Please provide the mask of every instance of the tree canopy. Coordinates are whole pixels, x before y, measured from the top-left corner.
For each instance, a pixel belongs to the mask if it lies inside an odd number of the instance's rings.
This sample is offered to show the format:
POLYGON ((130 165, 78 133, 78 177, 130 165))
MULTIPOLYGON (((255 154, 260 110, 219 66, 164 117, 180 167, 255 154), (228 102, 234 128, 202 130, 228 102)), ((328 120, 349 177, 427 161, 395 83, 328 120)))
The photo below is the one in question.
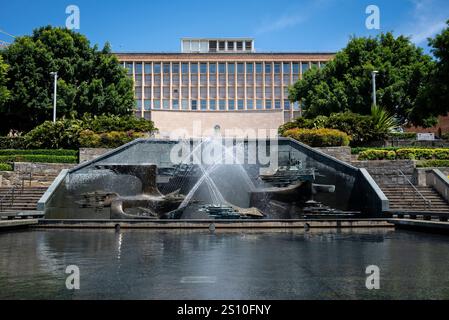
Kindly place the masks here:
POLYGON ((422 89, 418 99, 419 103, 419 107, 416 112, 411 116, 415 117, 411 119, 416 123, 420 117, 424 117, 430 112, 435 117, 439 115, 446 115, 449 111, 449 21, 447 21, 448 27, 429 41, 429 46, 432 48, 432 52, 436 59, 435 67, 426 79, 426 84, 422 89))
POLYGON ((86 113, 96 115, 108 113, 118 115, 130 114, 134 104, 132 81, 126 75, 126 71, 119 64, 118 60, 111 52, 111 47, 107 43, 101 51, 96 45, 92 46, 85 36, 67 29, 48 26, 34 30, 31 36, 18 37, 9 47, 0 53, 9 66, 7 86, 11 94, 8 102, 0 106, 0 127, 26 131, 45 121, 52 119, 53 99, 53 78, 49 72, 58 71, 57 112, 57 117, 80 115, 86 113))
POLYGON ((432 116, 431 112, 424 114, 419 110, 422 117, 414 117, 418 111, 417 102, 417 97, 425 81, 426 77, 432 69, 434 64, 430 56, 424 54, 421 49, 412 44, 407 37, 401 36, 395 38, 392 33, 386 33, 373 38, 351 38, 347 46, 331 61, 322 69, 312 68, 304 74, 304 78, 296 83, 290 90, 290 101, 301 101, 304 111, 304 115, 311 118, 320 115, 329 115, 333 113, 349 111, 361 114, 370 114, 372 102, 372 81, 371 72, 375 70, 379 72, 376 80, 377 88, 377 102, 391 114, 396 116, 403 123, 410 120, 417 124, 422 124, 427 118, 432 116))
POLYGON ((9 92, 6 86, 8 65, 4 62, 2 57, 0 54, 0 107, 6 102, 9 96, 9 92))

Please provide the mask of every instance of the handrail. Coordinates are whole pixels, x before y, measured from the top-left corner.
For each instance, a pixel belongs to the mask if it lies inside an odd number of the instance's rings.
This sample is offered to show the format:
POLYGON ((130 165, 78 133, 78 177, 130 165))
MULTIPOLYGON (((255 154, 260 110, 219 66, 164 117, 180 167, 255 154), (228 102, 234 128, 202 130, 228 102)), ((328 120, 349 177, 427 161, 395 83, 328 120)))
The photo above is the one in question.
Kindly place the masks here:
POLYGON ((16 191, 20 186, 20 193, 23 193, 26 179, 25 176, 29 174, 29 183, 31 187, 32 179, 32 172, 31 168, 29 173, 22 174, 21 175, 19 171, 19 178, 6 193, 0 200, 0 212, 3 212, 4 203, 6 198, 12 193, 10 207, 14 206, 14 202, 16 197, 16 191))
MULTIPOLYGON (((423 199, 427 206, 432 207, 431 200, 427 199, 416 187, 404 173, 402 170, 398 169, 398 171, 412 187, 417 194, 423 199)), ((414 203, 415 201, 415 196, 414 198, 414 203)))

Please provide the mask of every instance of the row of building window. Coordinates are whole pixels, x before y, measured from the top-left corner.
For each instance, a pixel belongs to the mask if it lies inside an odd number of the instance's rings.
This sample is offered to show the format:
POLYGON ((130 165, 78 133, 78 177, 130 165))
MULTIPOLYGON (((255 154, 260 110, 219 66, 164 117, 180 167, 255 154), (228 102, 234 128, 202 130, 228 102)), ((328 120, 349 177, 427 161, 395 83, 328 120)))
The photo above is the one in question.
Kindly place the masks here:
POLYGON ((143 72, 146 74, 171 74, 169 73, 178 74, 188 74, 189 72, 192 74, 205 74, 209 71, 210 74, 223 74, 227 72, 231 74, 238 73, 251 73, 262 74, 264 70, 266 73, 270 73, 281 74, 281 69, 284 74, 299 74, 301 70, 303 73, 311 67, 323 67, 326 62, 305 62, 299 63, 281 62, 247 63, 180 63, 176 62, 172 63, 158 63, 128 62, 124 64, 129 74, 142 74, 143 72))
MULTIPOLYGON (((198 100, 192 99, 194 100, 182 99, 184 100, 153 100, 153 106, 150 100, 144 100, 143 105, 143 109, 148 111, 161 109, 168 110, 200 110, 204 111, 211 110, 215 111, 216 110, 223 111, 230 110, 261 110, 280 109, 289 110, 293 107, 293 110, 299 110, 299 104, 295 103, 293 104, 288 100, 283 101, 279 99, 271 100, 265 100, 261 99, 255 100, 246 100, 246 109, 245 108, 245 100, 240 99, 238 100, 198 100), (170 105, 170 101, 173 103, 170 105)), ((142 110, 142 100, 137 100, 137 109, 138 111, 142 110)))

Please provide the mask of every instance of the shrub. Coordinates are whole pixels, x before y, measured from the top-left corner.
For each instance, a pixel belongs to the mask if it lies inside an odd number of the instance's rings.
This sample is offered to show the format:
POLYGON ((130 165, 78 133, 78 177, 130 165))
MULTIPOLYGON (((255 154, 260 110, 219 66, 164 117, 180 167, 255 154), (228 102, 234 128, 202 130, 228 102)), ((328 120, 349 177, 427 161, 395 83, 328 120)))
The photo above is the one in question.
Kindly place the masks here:
POLYGON ((423 161, 419 161, 417 164, 417 167, 425 168, 428 167, 449 167, 449 160, 427 160, 423 161))
POLYGON ((0 171, 13 171, 13 168, 11 164, 7 163, 0 163, 0 171))
POLYGON ((130 131, 126 132, 113 131, 105 133, 97 134, 90 130, 86 130, 81 132, 80 136, 79 141, 80 146, 85 147, 89 147, 93 148, 98 147, 115 148, 139 138, 149 137, 146 133, 130 131))
POLYGON ((434 152, 434 157, 439 160, 448 160, 449 158, 449 149, 435 149, 434 152))
POLYGON ((132 115, 128 116, 104 115, 96 116, 92 116, 88 114, 85 114, 82 119, 84 129, 92 131, 96 133, 102 133, 116 131, 131 131, 152 133, 158 130, 154 126, 153 122, 142 118, 138 118, 132 115))
POLYGON ((44 155, 0 155, 0 162, 27 162, 50 163, 77 163, 77 156, 66 156, 44 155))
POLYGON ((395 160, 396 158, 396 151, 382 150, 373 149, 371 150, 362 151, 359 155, 358 159, 361 160, 395 160))
POLYGON ((291 129, 284 132, 284 137, 290 137, 306 144, 313 147, 324 147, 345 146, 349 145, 350 137, 345 133, 338 130, 332 129, 301 129, 297 128, 295 129, 291 129))
POLYGON ((78 142, 79 134, 83 128, 83 123, 79 120, 71 120, 63 119, 55 122, 47 121, 32 130, 26 134, 27 147, 32 149, 35 148, 47 148, 52 149, 67 148, 67 149, 79 147, 78 142))
POLYGON ((10 149, 6 149, 8 150, 0 150, 0 155, 46 155, 67 156, 77 156, 78 154, 78 150, 74 150, 58 149, 51 150, 43 149, 45 150, 40 149, 22 150, 10 149))
POLYGON ((26 146, 26 140, 24 136, 10 137, 3 136, 1 137, 0 138, 0 149, 16 149, 25 148, 26 146))

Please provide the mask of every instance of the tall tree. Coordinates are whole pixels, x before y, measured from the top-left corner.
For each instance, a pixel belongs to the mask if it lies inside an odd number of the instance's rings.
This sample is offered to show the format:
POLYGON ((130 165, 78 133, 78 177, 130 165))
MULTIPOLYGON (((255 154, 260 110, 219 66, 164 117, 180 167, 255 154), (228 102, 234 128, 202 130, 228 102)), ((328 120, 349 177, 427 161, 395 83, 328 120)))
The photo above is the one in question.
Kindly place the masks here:
POLYGON ((8 65, 4 62, 2 57, 0 54, 0 107, 8 100, 9 96, 9 92, 6 86, 8 65))
POLYGON ((0 110, 0 128, 11 128, 21 130, 28 130, 41 123, 52 118, 53 78, 49 72, 58 71, 57 113, 58 117, 66 116, 81 115, 87 112, 94 114, 109 113, 119 115, 129 114, 134 105, 132 86, 132 80, 126 76, 126 71, 119 64, 118 59, 112 54, 108 43, 101 52, 96 46, 92 46, 85 36, 67 29, 48 26, 34 30, 31 36, 18 37, 2 54, 9 66, 7 86, 11 93, 11 99, 0 110))
POLYGON ((446 115, 449 111, 449 21, 447 21, 448 27, 439 34, 429 40, 429 45, 432 49, 432 52, 436 59, 435 67, 426 80, 426 84, 422 89, 419 96, 419 107, 414 116, 418 119, 430 111, 434 117, 441 115, 446 115))
POLYGON ((424 54, 421 49, 412 44, 408 38, 401 36, 395 38, 392 33, 386 33, 374 38, 352 38, 344 49, 322 69, 315 68, 306 72, 303 79, 297 82, 290 90, 290 99, 294 101, 301 101, 306 117, 314 117, 320 115, 328 115, 335 112, 351 111, 362 114, 370 114, 372 102, 372 81, 371 72, 375 70, 379 71, 377 78, 377 102, 386 109, 389 113, 394 115, 403 122, 413 118, 417 124, 422 120, 414 118, 416 98, 425 77, 432 68, 433 64, 431 57, 424 54))

